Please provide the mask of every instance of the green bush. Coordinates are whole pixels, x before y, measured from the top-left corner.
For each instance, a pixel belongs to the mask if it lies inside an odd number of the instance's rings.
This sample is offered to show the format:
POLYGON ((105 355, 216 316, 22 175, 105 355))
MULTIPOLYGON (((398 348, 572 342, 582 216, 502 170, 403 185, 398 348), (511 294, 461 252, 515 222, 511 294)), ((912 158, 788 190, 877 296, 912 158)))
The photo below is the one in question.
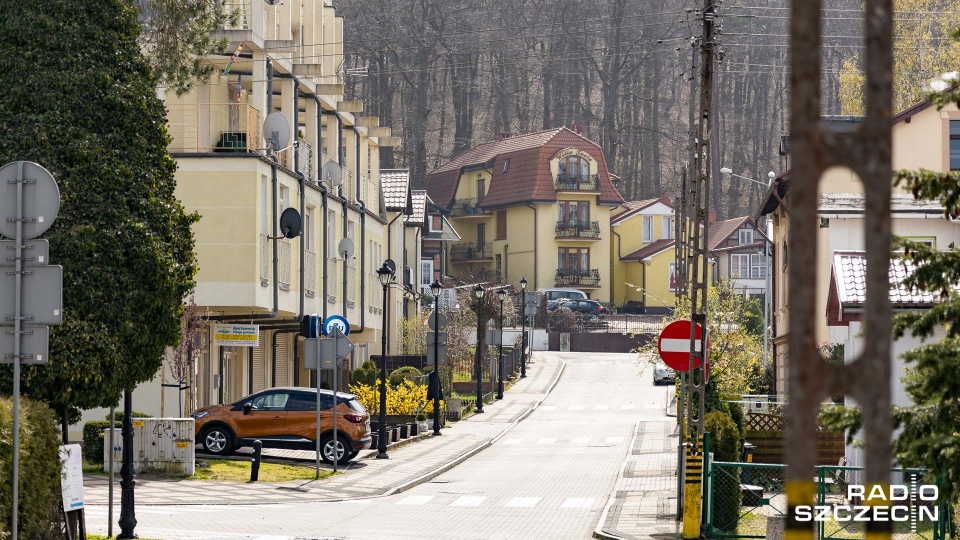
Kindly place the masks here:
MULTIPOLYGON (((103 436, 110 424, 109 420, 96 420, 85 423, 82 431, 83 437, 82 453, 85 460, 90 463, 95 464, 104 464, 104 446, 103 436)), ((115 427, 119 428, 121 423, 117 420, 115 427)))
MULTIPOLYGON (((62 537, 61 496, 60 484, 61 468, 59 456, 60 439, 57 420, 52 410, 42 403, 22 397, 20 414, 19 509, 19 536, 24 539, 39 539, 62 537)), ((0 398, 0 538, 6 538, 10 533, 12 490, 12 398, 0 398)))
MULTIPOLYGON (((115 410, 114 413, 115 421, 117 424, 122 423, 124 416, 123 410, 115 410)), ((136 411, 132 411, 132 418, 153 418, 153 415, 136 411)), ((103 417, 104 419, 109 422, 110 418, 109 413, 103 417)))
POLYGON ((423 375, 418 369, 410 366, 405 366, 396 369, 388 375, 388 380, 391 387, 398 387, 403 384, 404 380, 413 380, 423 375))
MULTIPOLYGON (((713 475, 714 504, 714 524, 721 530, 732 531, 736 528, 740 513, 741 496, 740 483, 740 468, 725 468, 720 472, 713 475)), ((706 414, 704 418, 704 431, 710 432, 710 448, 714 455, 714 461, 734 462, 739 461, 740 433, 736 424, 730 416, 720 411, 713 411, 706 414)))
POLYGON ((727 403, 731 419, 733 420, 738 430, 740 442, 737 449, 737 453, 738 459, 743 456, 743 443, 745 442, 746 426, 746 419, 743 410, 742 404, 738 403, 727 403))
POLYGON ((358 385, 362 384, 370 386, 374 386, 376 382, 377 373, 375 366, 367 367, 367 364, 371 364, 373 363, 368 361, 363 364, 363 366, 352 371, 350 378, 350 385, 358 385))

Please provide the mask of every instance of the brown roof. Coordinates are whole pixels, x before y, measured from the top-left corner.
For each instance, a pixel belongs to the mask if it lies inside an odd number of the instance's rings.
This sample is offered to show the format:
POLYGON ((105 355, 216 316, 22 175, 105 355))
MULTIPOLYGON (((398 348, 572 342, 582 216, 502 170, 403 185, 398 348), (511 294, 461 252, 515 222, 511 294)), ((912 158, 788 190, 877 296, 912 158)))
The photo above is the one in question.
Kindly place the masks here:
POLYGON ((409 213, 411 210, 410 185, 409 170, 395 170, 387 169, 380 171, 381 184, 386 208, 387 211, 409 213))
POLYGON ((448 208, 452 206, 461 174, 466 169, 488 169, 492 174, 490 185, 481 205, 485 208, 493 208, 532 202, 553 202, 558 200, 547 162, 556 152, 564 148, 577 148, 587 152, 597 161, 600 180, 600 203, 617 205, 623 202, 622 198, 614 187, 601 150, 597 144, 565 128, 560 128, 481 144, 455 157, 427 175, 426 188, 430 196, 438 205, 448 208), (503 163, 510 159, 508 170, 504 173, 503 163))
POLYGON ((744 216, 724 221, 709 224, 708 250, 713 251, 723 242, 730 237, 733 232, 737 230, 748 220, 753 223, 750 217, 744 216))
POLYGON ((616 224, 659 202, 661 202, 672 209, 673 207, 666 195, 660 198, 637 201, 626 201, 620 207, 627 209, 611 218, 611 224, 616 224))
POLYGON ((674 244, 674 239, 660 239, 629 254, 625 255, 620 258, 621 261, 640 261, 646 258, 661 252, 672 247, 674 244))
POLYGON ((412 212, 409 216, 404 216, 404 220, 406 224, 416 226, 422 226, 426 224, 427 195, 425 190, 411 190, 412 212))

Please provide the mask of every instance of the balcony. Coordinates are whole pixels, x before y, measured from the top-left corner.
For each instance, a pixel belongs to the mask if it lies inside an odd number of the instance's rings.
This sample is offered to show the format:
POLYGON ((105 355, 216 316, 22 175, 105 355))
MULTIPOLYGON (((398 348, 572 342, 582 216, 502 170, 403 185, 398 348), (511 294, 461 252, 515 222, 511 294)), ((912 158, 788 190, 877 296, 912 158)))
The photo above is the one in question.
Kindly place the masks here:
POLYGON ((599 174, 585 177, 578 174, 573 174, 559 173, 555 180, 555 190, 561 191, 599 192, 599 174))
POLYGON ((493 259, 492 252, 492 243, 486 243, 478 244, 476 243, 460 243, 452 246, 450 253, 451 261, 458 262, 467 262, 490 261, 493 259))
POLYGON ((570 222, 558 222, 555 230, 557 239, 597 240, 600 238, 600 226, 598 221, 594 221, 590 223, 570 222))
POLYGON ((470 198, 466 199, 457 199, 454 204, 452 210, 452 217, 467 217, 472 216, 485 217, 490 215, 490 212, 485 212, 481 207, 482 200, 479 200, 475 198, 470 198))
POLYGON ((231 153, 240 154, 257 153, 262 144, 260 111, 250 105, 231 103, 209 103, 191 104, 173 103, 168 105, 168 127, 172 139, 168 150, 173 153, 231 153))
POLYGON ((600 278, 598 269, 593 269, 588 272, 584 272, 573 270, 568 270, 558 269, 556 275, 555 282, 556 286, 561 287, 570 286, 584 288, 600 287, 600 278))
POLYGON ((312 298, 315 297, 316 289, 317 267, 317 254, 309 249, 305 251, 305 270, 304 283, 305 295, 312 298))

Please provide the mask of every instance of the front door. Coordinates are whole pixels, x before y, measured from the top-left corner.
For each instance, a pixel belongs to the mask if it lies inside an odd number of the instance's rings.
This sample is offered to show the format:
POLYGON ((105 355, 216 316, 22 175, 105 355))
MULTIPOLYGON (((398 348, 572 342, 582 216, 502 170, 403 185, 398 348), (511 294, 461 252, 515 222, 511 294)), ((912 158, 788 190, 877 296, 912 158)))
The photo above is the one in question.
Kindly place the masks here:
POLYGON ((291 394, 285 391, 268 391, 254 396, 244 403, 250 403, 250 410, 248 414, 244 415, 242 410, 235 412, 238 416, 236 421, 237 429, 237 437, 245 439, 255 438, 279 440, 283 436, 285 420, 287 415, 286 406, 291 394))
POLYGON ((485 236, 485 224, 482 223, 477 225, 477 245, 478 249, 482 252, 485 246, 486 241, 485 236))

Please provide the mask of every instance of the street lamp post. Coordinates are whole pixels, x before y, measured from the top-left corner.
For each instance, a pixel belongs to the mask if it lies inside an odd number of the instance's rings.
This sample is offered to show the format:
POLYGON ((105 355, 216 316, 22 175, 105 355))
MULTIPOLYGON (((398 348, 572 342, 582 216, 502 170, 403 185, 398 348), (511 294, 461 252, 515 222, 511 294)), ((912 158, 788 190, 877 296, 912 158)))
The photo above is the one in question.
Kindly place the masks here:
POLYGON ((430 288, 435 300, 434 347, 434 376, 437 383, 436 391, 434 392, 433 415, 433 429, 435 437, 441 435, 440 428, 440 408, 439 404, 440 398, 439 357, 439 296, 442 289, 442 284, 436 279, 430 288))
POLYGON ((379 422, 378 448, 377 459, 388 459, 387 449, 386 408, 386 389, 387 377, 386 368, 387 346, 387 340, 386 336, 387 326, 388 291, 390 282, 393 279, 394 271, 385 261, 377 273, 383 288, 382 325, 381 336, 382 345, 381 364, 381 380, 379 388, 380 395, 379 414, 378 418, 379 422))
POLYGON ((525 329, 526 315, 526 307, 525 296, 527 284, 527 281, 524 276, 520 281, 522 298, 521 305, 522 334, 521 345, 521 378, 526 378, 526 371, 525 367, 526 357, 527 337, 525 329))
POLYGON ((132 392, 124 389, 123 398, 124 415, 121 432, 122 442, 121 493, 121 513, 119 521, 121 532, 117 539, 129 539, 136 538, 135 529, 137 522, 135 515, 134 489, 136 484, 135 477, 135 470, 133 462, 134 433, 132 417, 132 392))
POLYGON ((474 289, 474 294, 477 301, 478 330, 477 339, 476 362, 475 370, 476 370, 477 385, 476 389, 477 393, 476 408, 476 413, 483 413, 482 365, 481 359, 482 355, 480 344, 480 333, 482 330, 482 321, 481 317, 482 307, 482 301, 485 290, 479 283, 474 289))
POLYGON ((496 292, 500 306, 500 325, 498 351, 498 374, 497 395, 497 399, 502 400, 503 398, 503 335, 504 325, 503 312, 504 302, 508 292, 502 287, 496 292))

